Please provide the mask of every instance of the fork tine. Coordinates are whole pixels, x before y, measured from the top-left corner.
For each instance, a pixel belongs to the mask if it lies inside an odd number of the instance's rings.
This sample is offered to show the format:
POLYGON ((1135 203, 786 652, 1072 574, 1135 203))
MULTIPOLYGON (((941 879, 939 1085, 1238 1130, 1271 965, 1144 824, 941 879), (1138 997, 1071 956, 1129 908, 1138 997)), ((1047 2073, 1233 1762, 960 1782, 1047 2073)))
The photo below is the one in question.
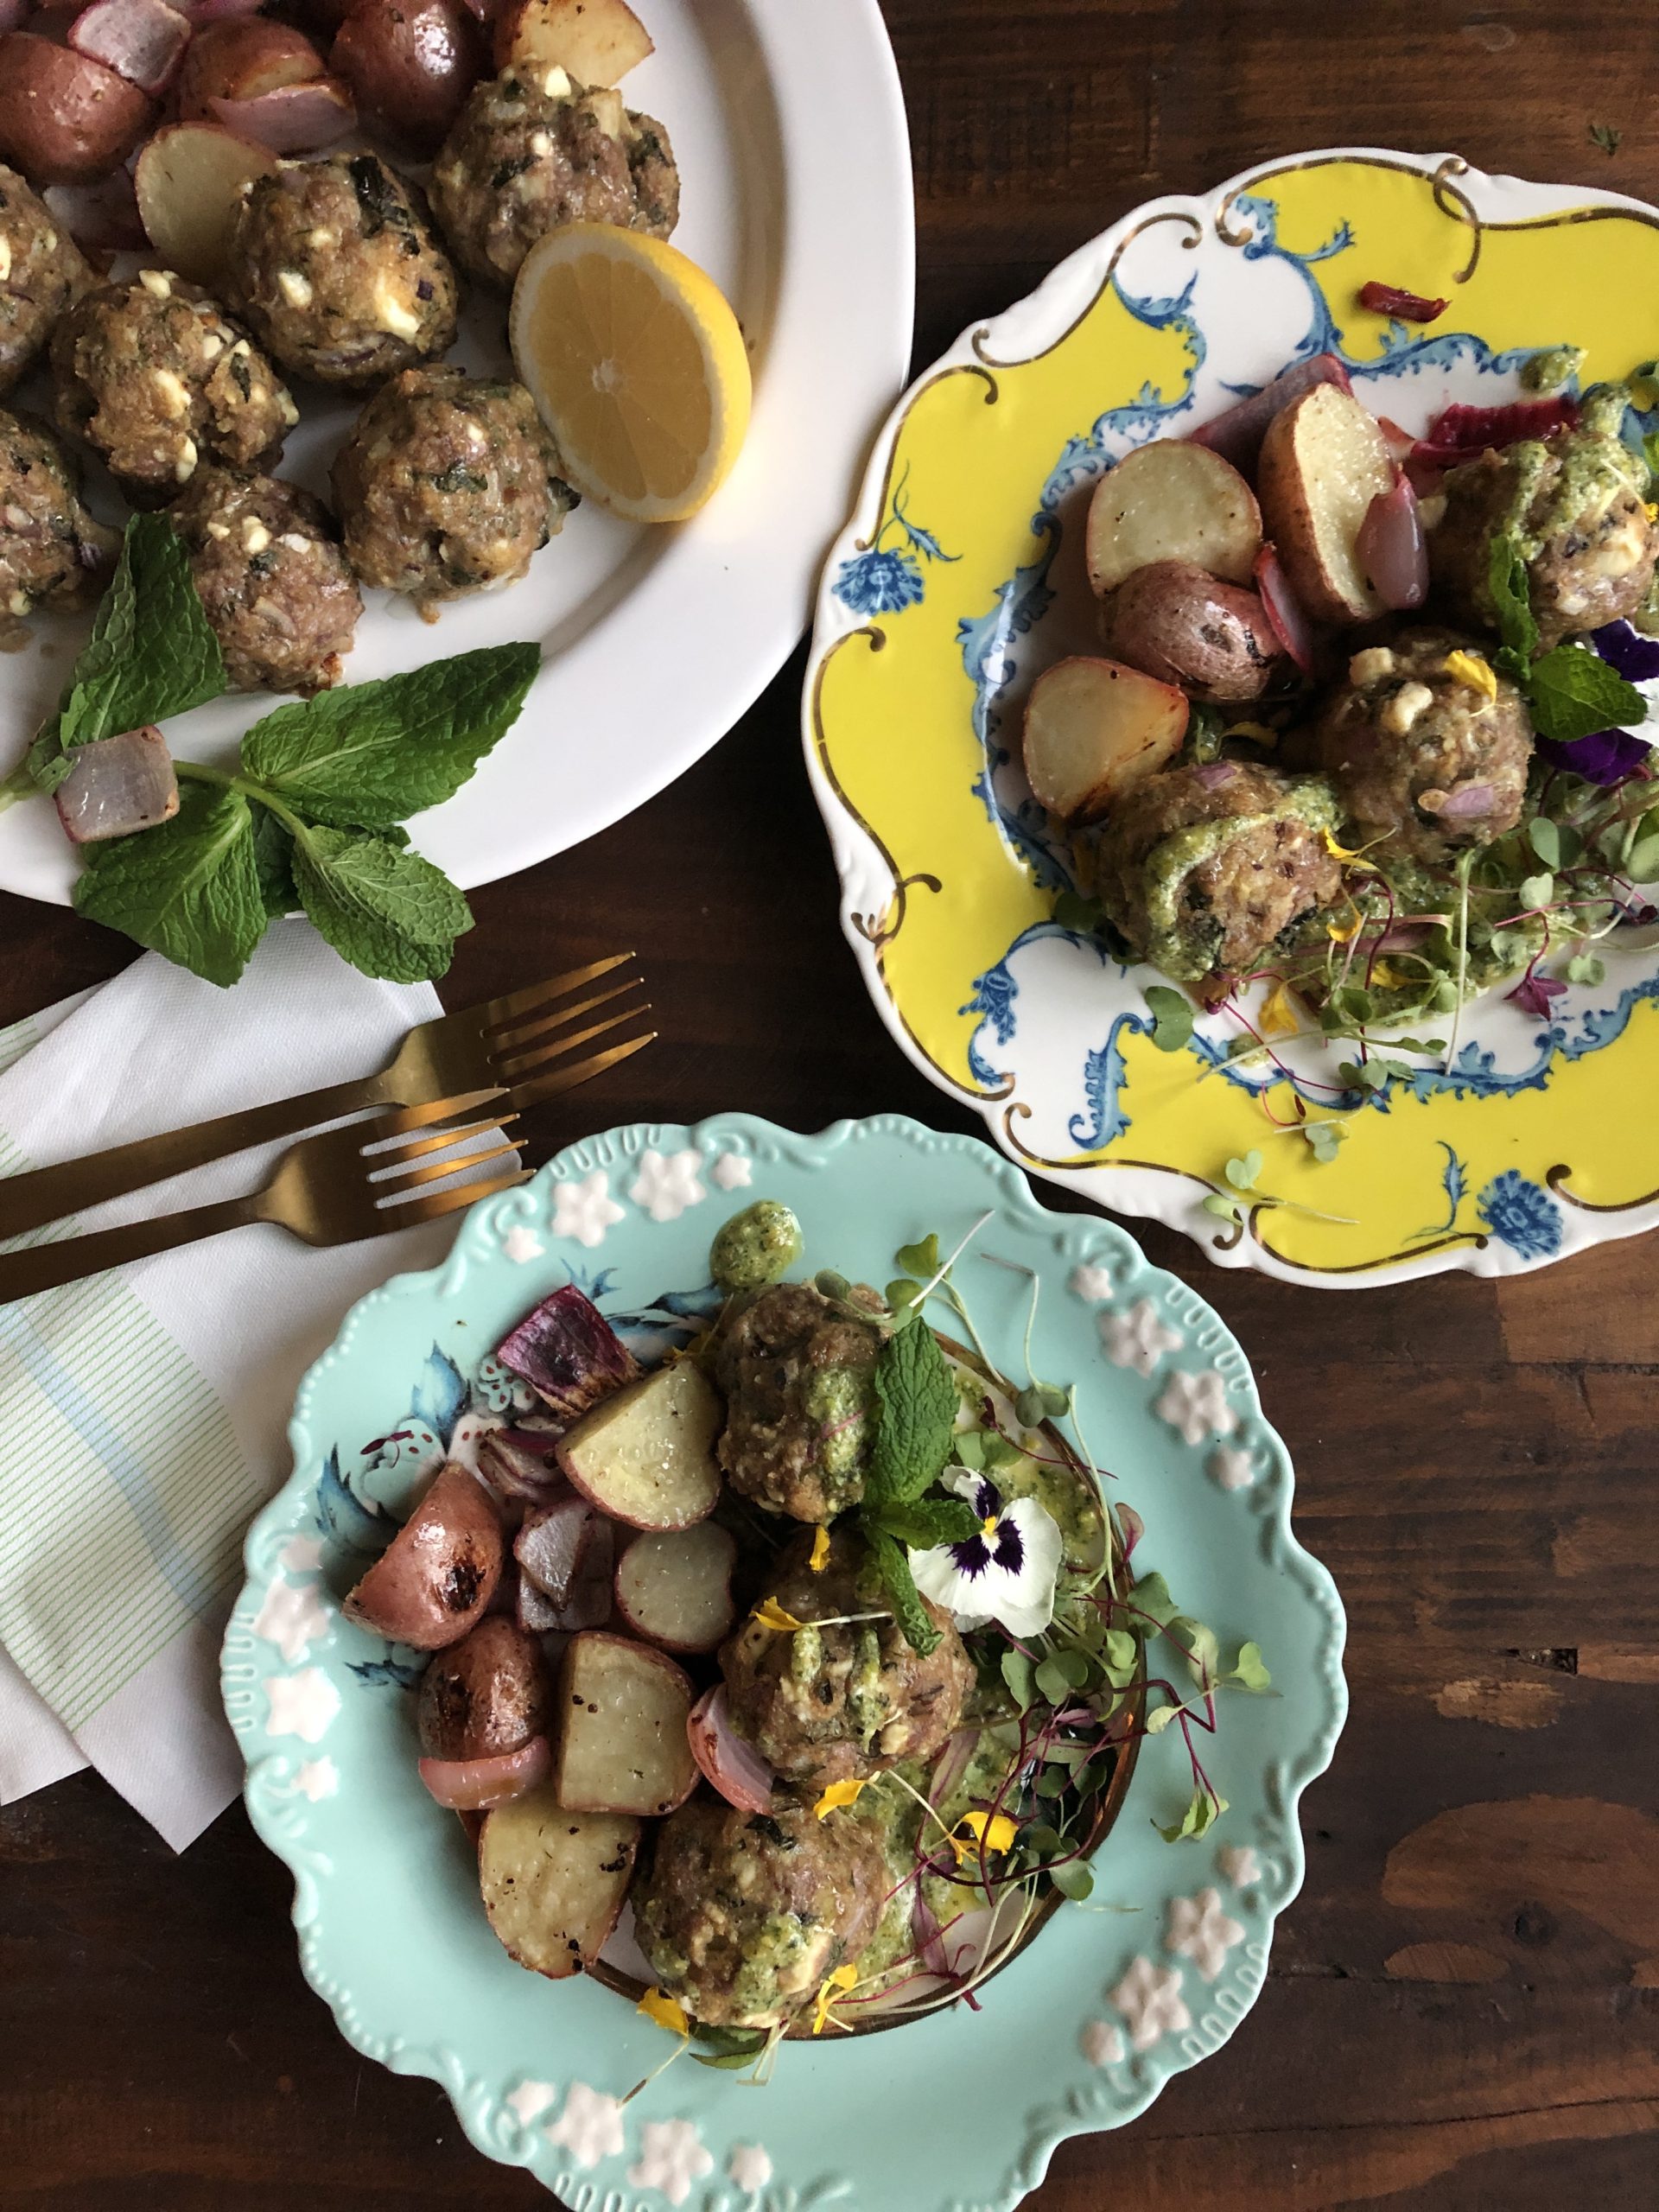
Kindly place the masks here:
POLYGON ((654 1041, 657 1033, 650 1032, 562 1070, 514 1086, 510 1096, 514 1108, 522 1109, 566 1091, 601 1074, 654 1041))
POLYGON ((398 1230, 423 1224, 512 1189, 529 1179, 531 1171, 526 1167, 482 1183, 467 1183, 382 1210, 376 1227, 388 1230, 398 1230))
POLYGON ((439 1181, 463 1171, 518 1153, 518 1146, 507 1142, 486 1152, 464 1153, 421 1166, 413 1166, 376 1179, 371 1185, 378 1204, 386 1198, 396 1199, 403 1192, 427 1183, 439 1181))
POLYGON ((652 1009, 649 1001, 626 1008, 568 1037, 557 1037, 531 1051, 498 1058, 495 1065, 503 1080, 512 1084, 564 1054, 617 1027, 640 1018, 652 1009))
MULTIPOLYGON (((502 1096, 504 1087, 499 1085, 430 1102, 419 1106, 391 1109, 369 1122, 359 1122, 339 1132, 340 1136, 357 1139, 360 1149, 442 1122, 461 1116, 502 1096)), ((493 1117, 484 1116, 485 1123, 493 1117)))
POLYGON ((448 1128, 417 1141, 387 1147, 382 1151, 365 1151, 363 1155, 372 1181, 396 1179, 387 1172, 425 1154, 453 1147, 465 1138, 498 1134, 510 1122, 518 1120, 517 1113, 488 1114, 464 1125, 448 1128))
POLYGON ((480 1026, 498 1025, 536 1010, 550 1000, 571 991, 637 957, 632 950, 605 958, 491 1001, 479 1009, 480 1026))
POLYGON ((644 978, 635 974, 601 992, 569 1005, 562 1005, 537 1020, 508 1029, 486 1033, 486 1042, 493 1058, 506 1052, 518 1051, 543 1033, 575 1019, 632 989, 644 988, 644 978))

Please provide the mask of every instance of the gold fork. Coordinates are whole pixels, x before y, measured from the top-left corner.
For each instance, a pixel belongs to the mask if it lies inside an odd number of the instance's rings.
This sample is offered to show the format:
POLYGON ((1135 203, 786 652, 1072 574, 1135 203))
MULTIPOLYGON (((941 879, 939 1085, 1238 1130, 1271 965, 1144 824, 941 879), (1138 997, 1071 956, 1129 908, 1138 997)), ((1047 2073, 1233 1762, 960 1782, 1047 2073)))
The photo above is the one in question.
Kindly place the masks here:
POLYGON ((383 1071, 107 1149, 96 1154, 0 1179, 0 1240, 28 1233, 60 1217, 238 1152, 372 1107, 419 1105, 501 1089, 648 1008, 647 1001, 572 1032, 568 1026, 644 984, 634 975, 569 1005, 553 1004, 634 959, 629 951, 601 959, 475 1007, 439 1017, 410 1031, 383 1071))
POLYGON ((0 1305, 256 1222, 276 1223, 314 1247, 353 1243, 427 1222, 516 1186, 532 1172, 518 1159, 523 1136, 505 1137, 524 1109, 583 1084, 653 1041, 650 1032, 503 1092, 488 1090, 436 1101, 310 1136, 289 1148, 262 1189, 246 1196, 0 1255, 0 1305), (416 1196, 423 1186, 512 1157, 512 1169, 416 1196), (493 1135, 505 1139, 491 1149, 466 1150, 466 1145, 493 1135))

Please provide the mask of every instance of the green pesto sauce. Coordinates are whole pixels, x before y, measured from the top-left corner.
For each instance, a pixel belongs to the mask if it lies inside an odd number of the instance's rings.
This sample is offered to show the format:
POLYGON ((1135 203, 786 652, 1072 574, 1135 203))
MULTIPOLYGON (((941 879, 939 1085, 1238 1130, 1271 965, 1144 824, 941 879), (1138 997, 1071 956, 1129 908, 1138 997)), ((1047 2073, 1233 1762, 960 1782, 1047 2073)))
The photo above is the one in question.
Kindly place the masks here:
POLYGON ((1300 820, 1314 830, 1337 830, 1341 813, 1332 786, 1323 775, 1296 776, 1278 804, 1262 811, 1190 825, 1173 832, 1153 849, 1145 863, 1147 909, 1150 928, 1147 957, 1152 964, 1177 979, 1198 981, 1215 965, 1222 927, 1220 917, 1207 924, 1184 910, 1182 901, 1187 880, 1193 872, 1241 836, 1287 821, 1300 820))
POLYGON ((1521 371, 1521 384, 1528 391, 1542 396, 1551 396, 1562 391, 1579 373, 1586 357, 1585 349, 1570 344, 1541 350, 1531 356, 1521 371))
POLYGON ((855 1658, 846 1687, 846 1713, 860 1742, 867 1747, 892 1715, 892 1702, 882 1678, 880 1638, 876 1625, 863 1623, 857 1627, 855 1641, 855 1658))
POLYGON ((870 1436, 873 1389, 869 1370, 851 1367, 827 1367, 813 1374, 804 1397, 804 1413, 823 1432, 818 1461, 826 1477, 851 1477, 862 1466, 870 1436))
POLYGON ((798 1916, 785 1912, 768 1915, 750 1941, 744 1961, 733 1980, 731 1993, 734 2006, 742 2016, 760 2014, 775 2008, 792 1972, 798 1974, 809 1948, 809 1930, 798 1916))
POLYGON ((809 1684, 820 1671, 823 1662, 823 1637, 818 1629, 809 1624, 795 1632, 791 1638, 789 1670, 791 1676, 798 1683, 809 1684))
POLYGON ((799 1222, 791 1209, 778 1200, 761 1199, 731 1217, 716 1234, 710 1250, 711 1274, 715 1285, 731 1294, 755 1290, 781 1281, 803 1256, 804 1239, 799 1222))
MULTIPOLYGON (((1506 490, 1491 526, 1494 537, 1513 531, 1526 562, 1536 560, 1550 540, 1576 528, 1590 527, 1619 499, 1632 492, 1642 496, 1647 485, 1644 463, 1624 444, 1615 424, 1608 422, 1612 403, 1601 400, 1606 387, 1594 387, 1585 401, 1580 428, 1558 442, 1553 450, 1561 467, 1541 499, 1540 494, 1552 449, 1539 441, 1521 441, 1505 450, 1506 490)), ((1622 419, 1624 395, 1620 394, 1617 414, 1622 419)))

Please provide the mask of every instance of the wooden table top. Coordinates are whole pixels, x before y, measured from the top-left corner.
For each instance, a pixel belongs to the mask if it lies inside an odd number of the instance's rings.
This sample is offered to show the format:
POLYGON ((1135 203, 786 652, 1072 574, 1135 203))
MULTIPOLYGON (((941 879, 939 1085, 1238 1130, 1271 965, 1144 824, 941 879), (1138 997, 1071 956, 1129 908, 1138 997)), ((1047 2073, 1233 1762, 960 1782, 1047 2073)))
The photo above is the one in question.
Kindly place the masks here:
MULTIPOLYGON (((1265 1992, 1237 2035, 1129 2127, 1065 2147, 1033 2204, 1043 2212, 1324 2212, 1376 2203, 1426 2212, 1554 2212, 1559 2203, 1659 2207, 1659 1304, 1650 1237, 1503 1284, 1457 1276, 1332 1298, 1208 1267, 1185 1239, 1141 1230, 1151 1257, 1196 1284, 1239 1335, 1298 1466, 1298 1531, 1335 1573, 1349 1609, 1352 1713, 1332 1770, 1305 1798, 1307 1885, 1280 1923, 1265 1992)), ((1372 0, 885 0, 910 105, 919 216, 918 361, 1032 288, 1053 262, 1148 196, 1204 189, 1263 156, 1343 142, 1460 153, 1480 166, 1659 197, 1655 27, 1643 11, 1599 0, 1508 0, 1455 9, 1372 0), (1590 138, 1592 122, 1624 133, 1611 157, 1590 138)), ((440 2090, 358 2058, 298 1973, 285 1874, 234 1808, 179 1859, 100 1782, 85 1774, 0 1814, 0 2197, 44 2212, 446 2212, 546 2204, 536 2184, 471 2150, 440 2090)), ((626 942, 639 946, 663 1020, 661 1042, 581 1097, 585 1126, 744 1107, 803 1128, 883 1109, 976 1129, 904 1062, 884 1034, 837 930, 836 881, 799 754, 799 655, 721 747, 644 811, 580 849, 483 893, 444 995, 460 1004, 626 942)), ((59 912, 0 897, 0 1021, 115 972, 131 948, 59 912)))

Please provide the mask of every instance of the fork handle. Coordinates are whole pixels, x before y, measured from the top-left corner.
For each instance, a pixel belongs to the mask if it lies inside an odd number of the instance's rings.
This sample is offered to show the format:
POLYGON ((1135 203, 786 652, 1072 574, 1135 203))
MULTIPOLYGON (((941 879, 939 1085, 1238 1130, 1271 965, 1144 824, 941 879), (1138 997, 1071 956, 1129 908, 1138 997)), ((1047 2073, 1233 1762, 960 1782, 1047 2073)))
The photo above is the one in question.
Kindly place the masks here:
POLYGON ((400 1102, 390 1096, 384 1076, 377 1074, 226 1115, 184 1128, 124 1144, 94 1154, 0 1179, 0 1240, 46 1226, 68 1212, 84 1210, 235 1153, 371 1107, 400 1102))
POLYGON ((0 1306, 265 1218, 262 1193, 254 1193, 168 1216, 148 1218, 112 1229, 67 1238, 0 1256, 0 1306))

